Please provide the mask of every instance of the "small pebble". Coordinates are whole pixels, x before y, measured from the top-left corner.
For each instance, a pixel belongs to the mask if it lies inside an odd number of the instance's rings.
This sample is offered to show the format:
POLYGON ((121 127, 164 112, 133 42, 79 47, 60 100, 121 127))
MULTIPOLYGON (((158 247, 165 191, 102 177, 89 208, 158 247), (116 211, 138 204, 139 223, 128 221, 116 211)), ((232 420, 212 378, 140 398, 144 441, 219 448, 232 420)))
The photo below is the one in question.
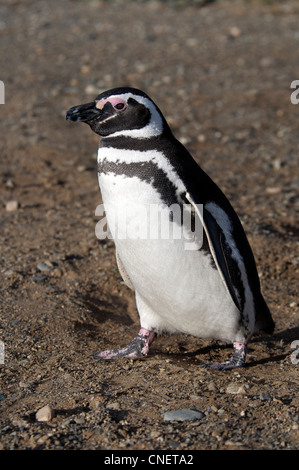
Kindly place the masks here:
POLYGON ((32 384, 29 382, 20 381, 19 383, 19 387, 25 389, 26 389, 30 388, 32 384))
POLYGON ((19 205, 18 201, 12 200, 13 201, 8 201, 6 204, 6 211, 16 211, 18 209, 19 205))
POLYGON ((202 419, 205 415, 201 412, 188 409, 179 409, 181 410, 177 410, 167 411, 164 415, 164 421, 186 421, 202 419))
POLYGON ((94 95, 98 94, 98 88, 95 86, 91 84, 87 85, 85 89, 85 93, 90 95, 94 95))
POLYGON ((282 161, 278 158, 274 160, 273 161, 273 168, 277 170, 279 170, 282 166, 282 161))
POLYGON ((101 399, 98 397, 92 397, 89 403, 91 409, 94 410, 99 410, 101 408, 102 404, 102 399, 101 399))
POLYGON ((281 188, 279 187, 267 187, 266 189, 266 193, 269 194, 277 194, 281 192, 281 188))
POLYGON ((206 140, 206 138, 204 134, 200 134, 197 139, 199 141, 197 142, 204 143, 206 140))
POLYGON ((77 171, 80 172, 85 172, 87 169, 88 168, 84 165, 78 165, 77 167, 77 171))
POLYGON ((45 275, 39 274, 37 275, 32 278, 34 282, 38 283, 41 282, 42 282, 47 279, 47 276, 45 275))
POLYGON ((82 416, 76 416, 74 420, 76 424, 83 425, 85 422, 85 418, 82 416))
POLYGON ((209 383, 207 388, 208 388, 209 391, 217 391, 217 388, 214 382, 213 381, 209 383))
POLYGON ((39 445, 41 445, 45 444, 46 441, 50 439, 48 435, 44 435, 40 437, 39 437, 37 441, 38 446, 39 445))
POLYGON ((37 411, 36 416, 36 420, 40 422, 48 422, 52 420, 54 418, 55 414, 54 410, 48 405, 46 405, 37 411))
POLYGON ((107 404, 107 408, 108 408, 112 410, 120 410, 121 408, 119 403, 117 402, 109 402, 111 403, 107 404))
POLYGON ((272 398, 269 394, 265 393, 261 393, 259 396, 259 399, 262 401, 271 401, 272 399, 272 398))
POLYGON ((81 69, 81 73, 87 75, 85 74, 90 74, 91 69, 90 65, 82 65, 81 69))
POLYGON ((38 262, 37 267, 40 271, 48 271, 50 267, 47 264, 39 263, 38 262))
POLYGON ((8 179, 5 184, 7 188, 12 189, 16 186, 15 185, 13 181, 14 180, 8 179))
POLYGON ((244 384, 243 384, 232 383, 228 385, 226 389, 226 393, 233 394, 245 394, 246 392, 246 388, 244 384))
POLYGON ((229 32, 229 36, 234 39, 238 38, 241 34, 241 30, 238 27, 234 26, 230 28, 229 32))
POLYGON ((13 275, 17 272, 11 269, 9 269, 5 271, 4 274, 4 275, 8 277, 13 275))

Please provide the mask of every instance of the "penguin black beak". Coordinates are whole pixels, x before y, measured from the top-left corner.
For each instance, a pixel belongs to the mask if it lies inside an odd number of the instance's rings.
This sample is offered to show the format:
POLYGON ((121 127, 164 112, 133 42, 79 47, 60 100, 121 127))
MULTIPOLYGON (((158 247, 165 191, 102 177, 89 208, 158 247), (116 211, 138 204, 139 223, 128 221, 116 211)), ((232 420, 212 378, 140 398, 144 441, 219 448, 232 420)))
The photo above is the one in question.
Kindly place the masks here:
POLYGON ((66 120, 77 122, 84 122, 88 123, 88 122, 93 120, 98 117, 99 117, 100 111, 100 110, 96 108, 96 103, 94 100, 93 102, 81 105, 75 106, 69 109, 66 114, 66 120))

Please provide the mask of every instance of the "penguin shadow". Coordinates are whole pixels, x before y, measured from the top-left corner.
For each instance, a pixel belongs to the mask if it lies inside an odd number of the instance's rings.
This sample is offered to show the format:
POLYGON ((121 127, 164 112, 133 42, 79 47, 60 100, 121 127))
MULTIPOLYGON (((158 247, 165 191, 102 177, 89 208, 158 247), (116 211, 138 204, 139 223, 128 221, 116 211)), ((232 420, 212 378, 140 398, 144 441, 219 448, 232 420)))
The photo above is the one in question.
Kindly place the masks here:
POLYGON ((98 336, 98 332, 95 328, 95 324, 101 325, 111 320, 117 326, 130 326, 135 323, 127 312, 128 310, 128 305, 126 300, 118 296, 109 295, 109 299, 98 298, 87 293, 84 295, 72 300, 84 310, 85 316, 84 320, 79 320, 75 321, 75 329, 83 332, 88 333, 89 337, 93 337, 95 340, 98 336))
MULTIPOLYGON (((276 363, 285 359, 292 353, 291 344, 294 340, 299 340, 299 327, 295 327, 269 335, 257 335, 252 338, 248 346, 248 356, 255 351, 255 346, 263 345, 261 349, 266 349, 270 353, 269 356, 254 360, 247 360, 246 364, 246 368, 254 367, 258 365, 269 363, 276 363)), ((179 361, 184 360, 191 360, 201 364, 205 355, 209 355, 212 356, 215 352, 230 351, 232 355, 233 350, 232 345, 220 343, 212 340, 210 344, 191 351, 186 350, 189 345, 179 345, 180 352, 164 351, 162 352, 157 349, 151 352, 170 358, 175 359, 179 361)), ((224 356, 222 360, 227 360, 224 356)))
POLYGON ((291 343, 296 340, 299 340, 299 327, 294 327, 270 335, 264 336, 254 336, 249 344, 249 355, 250 353, 250 344, 264 344, 269 352, 270 352, 270 356, 268 357, 246 363, 246 367, 251 367, 262 364, 269 363, 276 363, 285 359, 290 356, 292 352, 291 343))

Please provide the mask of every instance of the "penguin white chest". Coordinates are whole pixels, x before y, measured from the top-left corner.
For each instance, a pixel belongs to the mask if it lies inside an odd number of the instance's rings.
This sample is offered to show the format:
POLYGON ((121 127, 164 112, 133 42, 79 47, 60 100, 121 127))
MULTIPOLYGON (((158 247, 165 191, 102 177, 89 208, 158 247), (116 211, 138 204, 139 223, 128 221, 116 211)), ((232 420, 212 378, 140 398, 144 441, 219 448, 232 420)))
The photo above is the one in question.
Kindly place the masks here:
POLYGON ((184 236, 184 231, 174 233, 175 224, 170 221, 170 213, 157 190, 152 185, 135 176, 129 177, 120 174, 106 173, 98 176, 108 223, 117 250, 136 292, 137 307, 144 327, 158 331, 183 332, 202 337, 214 337, 231 341, 237 327, 239 315, 224 286, 218 272, 212 265, 211 256, 200 250, 187 250, 188 241, 184 236), (226 319, 222 325, 220 316, 226 319))
POLYGON ((113 238, 116 242, 122 240, 131 242, 137 239, 142 239, 147 240, 148 236, 150 209, 158 205, 163 203, 157 192, 151 186, 135 176, 129 178, 123 175, 113 175, 99 175, 99 183, 103 199, 104 206, 109 227, 113 238))

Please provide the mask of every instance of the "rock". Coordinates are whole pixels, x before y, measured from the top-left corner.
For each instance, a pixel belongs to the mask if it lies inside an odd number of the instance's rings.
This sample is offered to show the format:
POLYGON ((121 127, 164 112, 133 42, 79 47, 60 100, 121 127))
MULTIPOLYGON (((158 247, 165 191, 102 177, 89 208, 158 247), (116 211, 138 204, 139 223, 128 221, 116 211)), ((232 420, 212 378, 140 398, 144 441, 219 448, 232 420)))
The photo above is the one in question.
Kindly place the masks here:
POLYGON ((51 276, 60 278, 61 277, 63 276, 63 273, 61 269, 57 268, 53 268, 50 273, 51 275, 51 276))
POLYGON ((197 139, 199 141, 197 142, 204 143, 206 140, 206 138, 204 134, 200 134, 197 139))
POLYGON ((241 34, 241 30, 236 26, 234 26, 230 28, 229 32, 229 36, 234 39, 238 38, 241 34))
POLYGON ((277 194, 281 192, 281 188, 279 187, 266 187, 265 191, 266 191, 267 194, 271 194, 272 195, 277 194))
POLYGON ((87 85, 85 89, 85 93, 90 95, 94 95, 98 94, 98 89, 95 85, 91 84, 87 85))
POLYGON ((98 396, 93 396, 90 401, 89 404, 90 408, 95 411, 101 409, 101 408, 103 405, 103 398, 98 396))
POLYGON ((4 274, 5 276, 9 277, 17 273, 17 272, 11 269, 9 269, 5 271, 4 274))
POLYGON ((181 409, 177 410, 167 411, 164 415, 164 421, 189 421, 201 419, 205 416, 202 412, 197 411, 189 409, 181 409))
POLYGON ((36 420, 40 422, 48 422, 52 420, 54 418, 55 414, 54 410, 48 405, 45 405, 45 406, 38 410, 36 414, 36 420))
POLYGON ((10 189, 12 189, 16 186, 15 185, 12 179, 8 179, 5 184, 6 187, 10 189))
POLYGON ((267 393, 262 393, 259 395, 259 399, 262 401, 272 401, 272 397, 267 393))
POLYGON ((30 389, 32 387, 32 383, 31 382, 27 382, 21 381, 19 383, 19 387, 25 389, 30 389))
POLYGON ((213 404, 210 406, 211 412, 212 410, 215 414, 216 413, 218 412, 218 408, 214 405, 213 404))
POLYGON ((236 441, 226 440, 224 443, 225 446, 234 447, 240 447, 244 444, 242 442, 236 441))
POLYGON ((39 274, 35 276, 33 276, 32 280, 33 278, 33 281, 37 283, 45 281, 47 278, 47 276, 45 275, 39 274))
POLYGON ((14 211, 18 209, 19 205, 18 201, 12 200, 13 201, 8 201, 6 204, 6 211, 14 211))
POLYGON ((85 419, 84 416, 76 416, 74 419, 75 423, 81 425, 83 425, 85 423, 85 419))
POLYGON ((86 165, 78 165, 77 167, 77 171, 80 172, 85 172, 87 169, 86 165))
POLYGON ((91 69, 90 65, 82 65, 81 69, 81 73, 85 75, 86 75, 90 74, 91 70, 91 69))
POLYGON ((42 263, 38 263, 37 265, 37 269, 39 269, 41 271, 48 271, 50 268, 50 266, 46 264, 42 263))
POLYGON ((209 389, 207 390, 214 392, 212 391, 217 391, 217 388, 214 382, 213 381, 209 383, 207 388, 209 389))
POLYGON ((40 437, 39 437, 36 442, 37 444, 41 446, 41 445, 45 444, 49 439, 50 441, 50 437, 48 435, 44 435, 40 437))
POLYGON ((276 158, 273 162, 273 167, 275 170, 279 170, 283 165, 283 164, 281 160, 282 159, 276 158))
POLYGON ((233 394, 245 394, 246 392, 246 386, 243 384, 232 383, 228 385, 226 389, 226 393, 233 394))
POLYGON ((111 403, 107 404, 107 408, 111 409, 112 410, 119 410, 121 409, 120 404, 119 402, 109 402, 111 403))
POLYGON ((270 57, 263 57, 259 62, 260 66, 263 67, 268 67, 272 65, 273 63, 273 59, 270 57))

